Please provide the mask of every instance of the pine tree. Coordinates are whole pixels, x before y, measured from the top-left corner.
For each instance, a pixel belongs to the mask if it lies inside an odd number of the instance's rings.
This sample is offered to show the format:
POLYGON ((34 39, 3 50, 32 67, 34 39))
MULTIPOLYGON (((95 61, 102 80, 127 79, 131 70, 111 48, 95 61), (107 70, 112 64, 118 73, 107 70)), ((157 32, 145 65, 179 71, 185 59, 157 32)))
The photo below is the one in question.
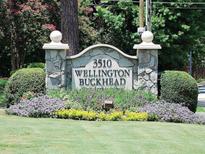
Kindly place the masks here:
POLYGON ((64 43, 68 43, 70 48, 68 54, 69 55, 73 55, 79 52, 79 31, 78 14, 78 0, 61 0, 61 29, 63 36, 63 41, 64 43))

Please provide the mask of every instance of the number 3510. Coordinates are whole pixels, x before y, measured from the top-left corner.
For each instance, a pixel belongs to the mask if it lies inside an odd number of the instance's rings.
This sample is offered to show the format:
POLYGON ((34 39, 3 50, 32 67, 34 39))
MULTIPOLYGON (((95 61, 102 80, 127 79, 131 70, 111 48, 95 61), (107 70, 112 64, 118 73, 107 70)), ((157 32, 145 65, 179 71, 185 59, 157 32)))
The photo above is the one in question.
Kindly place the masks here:
POLYGON ((112 61, 109 59, 94 59, 93 66, 93 68, 111 68, 112 66, 112 61))

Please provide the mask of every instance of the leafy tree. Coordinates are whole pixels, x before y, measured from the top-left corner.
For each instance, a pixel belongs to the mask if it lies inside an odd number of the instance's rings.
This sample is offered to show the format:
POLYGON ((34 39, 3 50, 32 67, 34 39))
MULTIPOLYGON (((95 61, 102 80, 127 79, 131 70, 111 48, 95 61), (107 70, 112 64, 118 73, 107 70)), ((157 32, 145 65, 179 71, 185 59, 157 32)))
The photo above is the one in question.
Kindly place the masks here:
MULTIPOLYGON (((183 69, 188 63, 188 55, 190 50, 195 50, 194 54, 195 62, 199 61, 200 56, 204 55, 204 44, 203 46, 204 39, 203 34, 201 31, 205 28, 203 20, 204 11, 196 9, 191 9, 198 6, 187 2, 195 2, 190 0, 187 1, 183 0, 174 0, 167 4, 165 3, 154 3, 153 5, 152 30, 155 37, 154 42, 161 44, 163 48, 160 52, 159 61, 160 66, 160 70, 171 69, 183 69)), ((95 25, 96 30, 97 28, 98 34, 97 41, 114 45, 120 48, 126 52, 130 54, 135 54, 135 50, 132 50, 133 44, 141 42, 137 33, 138 21, 138 4, 136 4, 131 0, 125 1, 121 0, 117 1, 111 1, 105 0, 100 2, 98 0, 99 5, 95 7, 94 16, 95 17, 91 16, 90 19, 95 25)), ((87 4, 92 5, 93 1, 85 0, 87 4)), ((158 0, 154 2, 162 2, 164 1, 158 0)))
POLYGON ((95 23, 91 21, 91 16, 93 16, 93 8, 87 7, 86 7, 85 3, 81 3, 79 9, 79 22, 80 38, 80 50, 82 50, 93 44, 97 43, 97 39, 98 35, 97 29, 95 27, 96 24, 95 23))
POLYGON ((97 29, 98 33, 97 41, 102 43, 106 43, 111 44, 118 47, 119 48, 130 54, 135 54, 135 50, 132 50, 134 43, 140 42, 140 38, 138 32, 137 34, 138 22, 138 7, 130 0, 130 2, 126 1, 124 1, 105 3, 108 5, 97 6, 96 9, 96 13, 95 11, 94 16, 92 19, 95 24, 95 28, 97 29))
MULTIPOLYGON (((43 43, 48 42, 48 36, 51 30, 62 28, 63 34, 65 34, 72 40, 71 44, 67 41, 72 51, 71 54, 76 53, 92 44, 99 43, 106 43, 111 44, 119 48, 129 54, 136 54, 136 51, 132 49, 134 44, 141 42, 139 34, 137 33, 138 23, 138 3, 131 0, 108 1, 110 0, 78 0, 79 4, 77 5, 77 0, 69 1, 69 5, 66 0, 17 0, 0 0, 0 16, 1 20, 0 25, 0 76, 5 75, 2 71, 9 72, 11 67, 14 70, 21 67, 26 63, 38 61, 44 61, 44 53, 42 49, 41 50, 43 43), (70 29, 66 25, 61 25, 60 12, 60 8, 65 10, 67 5, 71 6, 71 2, 76 6, 73 8, 69 8, 76 12, 72 17, 76 25, 79 21, 79 27, 69 23, 70 29), (80 39, 72 39, 79 35, 75 31, 79 30, 79 34, 80 39), (73 47, 73 44, 78 44, 80 41, 80 46, 73 47), (11 3, 14 5, 7 5, 11 3), (78 5, 78 11, 76 10, 78 5)), ((168 3, 154 3, 153 7, 152 30, 155 36, 154 42, 161 44, 163 48, 160 52, 159 58, 160 60, 160 70, 171 69, 183 69, 188 63, 188 54, 191 49, 193 52, 194 65, 199 65, 204 60, 205 50, 205 40, 204 36, 205 32, 205 10, 193 9, 191 8, 198 8, 199 5, 184 2, 195 2, 192 0, 175 0, 168 3)), ((64 11, 62 14, 66 21, 68 21, 66 17, 68 12, 64 11)), ((157 0, 154 2, 164 2, 161 0, 157 0)), ((202 2, 204 0, 197 0, 202 2)))
MULTIPOLYGON (((188 63, 188 55, 190 50, 194 50, 194 57, 196 58, 196 51, 202 56, 204 52, 199 39, 204 35, 200 31, 205 28, 203 22, 203 14, 202 10, 198 9, 193 9, 198 7, 188 2, 193 2, 190 0, 175 0, 168 4, 158 3, 154 5, 154 14, 152 22, 153 22, 153 31, 155 35, 155 41, 161 44, 163 48, 160 53, 160 70, 171 69, 183 69, 188 63)), ((198 57, 197 59, 194 60, 198 61, 198 57)), ((161 2, 160 0, 157 2, 161 2)))
MULTIPOLYGON (((0 14, 2 21, 0 28, 2 37, 0 38, 3 43, 0 47, 2 51, 1 55, 2 59, 7 56, 10 61, 11 70, 15 70, 22 67, 25 63, 29 62, 34 59, 39 59, 39 57, 43 57, 43 52, 39 49, 42 48, 43 43, 48 41, 47 38, 50 32, 56 28, 56 26, 50 23, 49 9, 52 7, 39 0, 23 0, 19 1, 11 0, 6 1, 0 1, 0 14)), ((9 66, 7 63, 7 67, 9 66)))

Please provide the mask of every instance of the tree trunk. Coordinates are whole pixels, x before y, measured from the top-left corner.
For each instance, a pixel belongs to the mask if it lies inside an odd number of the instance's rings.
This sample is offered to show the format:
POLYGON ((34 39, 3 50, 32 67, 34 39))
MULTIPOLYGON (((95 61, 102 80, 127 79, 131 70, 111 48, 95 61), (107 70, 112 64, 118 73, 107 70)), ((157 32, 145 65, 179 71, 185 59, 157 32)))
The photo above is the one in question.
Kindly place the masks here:
POLYGON ((18 50, 16 46, 16 36, 15 25, 14 21, 12 21, 10 26, 10 30, 11 46, 11 61, 12 71, 16 70, 20 68, 20 58, 18 50))
POLYGON ((63 41, 64 43, 68 43, 70 48, 68 54, 69 55, 73 55, 78 53, 79 51, 79 32, 78 15, 78 0, 61 0, 61 29, 63 36, 63 41))
POLYGON ((8 3, 8 20, 10 23, 10 42, 11 40, 10 44, 11 56, 11 61, 12 71, 16 70, 16 69, 20 68, 20 57, 16 44, 17 37, 16 28, 15 24, 13 11, 15 10, 16 1, 14 0, 9 0, 8 3))

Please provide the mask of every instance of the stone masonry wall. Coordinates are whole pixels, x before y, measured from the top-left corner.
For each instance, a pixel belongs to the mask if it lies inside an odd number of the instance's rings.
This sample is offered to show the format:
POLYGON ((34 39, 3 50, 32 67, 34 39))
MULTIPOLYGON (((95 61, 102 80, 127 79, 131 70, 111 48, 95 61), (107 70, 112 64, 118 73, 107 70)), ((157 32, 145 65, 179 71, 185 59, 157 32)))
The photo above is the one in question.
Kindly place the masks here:
POLYGON ((92 49, 81 56, 77 58, 71 59, 73 58, 66 57, 66 52, 63 50, 46 50, 46 85, 47 89, 72 89, 72 68, 78 68, 83 67, 92 60, 98 58, 112 58, 118 63, 120 67, 132 68, 133 72, 133 81, 131 81, 133 86, 132 89, 141 89, 145 90, 150 91, 155 94, 159 93, 158 92, 157 87, 158 64, 158 50, 139 50, 137 56, 138 59, 130 59, 126 58, 122 55, 113 49, 105 47, 96 48, 92 49))
POLYGON ((65 82, 66 64, 66 52, 63 50, 48 50, 47 49, 45 58, 46 60, 46 85, 47 89, 54 89, 65 88, 65 82))
MULTIPOLYGON (((66 52, 69 48, 68 44, 61 43, 62 37, 62 33, 59 31, 53 31, 50 35, 51 42, 44 44, 43 49, 47 50, 46 51, 46 86, 47 90, 52 89, 70 89, 83 82, 82 79, 76 80, 81 82, 75 82, 75 86, 73 86, 73 81, 72 68, 76 76, 76 70, 90 69, 94 69, 94 63, 97 63, 95 59, 110 59, 114 65, 114 69, 120 69, 129 70, 127 76, 120 76, 118 73, 118 77, 125 77, 129 84, 126 85, 128 89, 141 89, 149 91, 155 94, 158 94, 157 79, 158 81, 158 49, 161 49, 161 45, 152 43, 154 37, 151 31, 146 31, 141 35, 142 43, 133 45, 137 52, 137 56, 131 56, 124 53, 118 49, 112 46, 104 44, 100 44, 89 47, 77 55, 66 57, 66 52)), ((118 79, 115 79, 116 83, 118 79)), ((118 86, 119 84, 113 84, 116 85, 118 86)), ((105 76, 109 77, 108 75, 105 76)))
POLYGON ((149 91, 150 91, 155 94, 158 94, 157 84, 158 76, 158 51, 156 50, 138 50, 138 62, 139 60, 138 69, 138 89, 143 89, 149 91))

